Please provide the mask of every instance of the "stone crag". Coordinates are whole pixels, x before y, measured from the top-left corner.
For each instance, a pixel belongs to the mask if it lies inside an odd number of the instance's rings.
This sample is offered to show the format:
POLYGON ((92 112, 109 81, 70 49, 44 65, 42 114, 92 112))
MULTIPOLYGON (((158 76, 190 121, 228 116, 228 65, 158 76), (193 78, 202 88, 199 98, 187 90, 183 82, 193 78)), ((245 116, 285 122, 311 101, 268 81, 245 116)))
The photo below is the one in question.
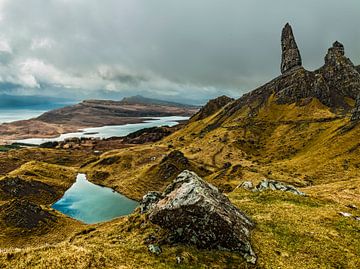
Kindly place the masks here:
POLYGON ((288 24, 286 24, 282 32, 281 42, 282 52, 281 71, 283 74, 296 68, 302 66, 302 61, 301 57, 300 52, 296 43, 291 26, 288 24))
POLYGON ((360 120, 360 94, 359 94, 356 101, 355 107, 352 113, 351 119, 352 121, 356 121, 360 120))
POLYGON ((217 98, 211 100, 207 102, 207 104, 201 108, 199 112, 198 112, 193 116, 191 117, 190 122, 201 120, 217 112, 225 106, 231 102, 235 100, 234 99, 224 95, 217 98))
POLYGON ((305 70, 302 66, 301 56, 298 48, 290 25, 287 23, 282 32, 282 56, 281 71, 283 74, 262 86, 244 95, 224 108, 217 118, 217 122, 206 128, 209 130, 216 128, 222 124, 228 118, 242 108, 249 108, 248 119, 256 116, 259 109, 265 105, 271 96, 274 96, 276 104, 288 104, 295 103, 300 106, 307 103, 314 98, 318 99, 321 103, 327 106, 333 111, 341 111, 342 115, 347 115, 353 111, 354 107, 349 100, 354 102, 360 92, 360 79, 359 66, 355 67, 351 60, 345 56, 345 48, 340 42, 336 41, 328 51, 326 56, 324 65, 320 68, 314 71, 305 70))
POLYGON ((142 209, 148 209, 149 217, 150 221, 170 231, 171 233, 171 241, 195 245, 200 248, 215 249, 226 249, 234 251, 238 251, 250 262, 255 263, 256 257, 252 249, 250 242, 250 231, 254 226, 253 221, 231 203, 227 197, 220 193, 218 189, 203 180, 193 172, 185 170, 167 187, 163 194, 151 193, 145 196, 142 205, 142 209))

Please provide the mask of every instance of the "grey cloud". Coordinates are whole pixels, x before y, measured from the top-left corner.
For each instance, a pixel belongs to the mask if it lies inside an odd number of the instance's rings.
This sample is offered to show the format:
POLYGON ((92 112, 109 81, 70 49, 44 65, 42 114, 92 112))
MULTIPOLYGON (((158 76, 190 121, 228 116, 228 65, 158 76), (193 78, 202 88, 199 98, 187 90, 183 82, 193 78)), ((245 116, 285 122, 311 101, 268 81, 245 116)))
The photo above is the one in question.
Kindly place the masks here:
POLYGON ((11 57, 4 58, 0 55, 2 81, 22 85, 20 92, 39 92, 55 96, 63 85, 63 94, 73 88, 79 96, 118 96, 136 93, 174 98, 186 97, 190 99, 204 100, 224 93, 236 97, 264 83, 280 73, 280 32, 284 24, 289 21, 292 25, 302 54, 304 66, 309 69, 314 69, 322 65, 327 48, 336 40, 344 43, 347 55, 356 63, 360 64, 360 30, 359 1, 313 0, 294 1, 282 0, 184 0, 180 1, 158 0, 34 0, 30 1, 14 0, 1 1, 0 45, 5 40, 11 49, 11 57), (107 72, 100 72, 105 65, 107 72), (48 85, 56 85, 55 90, 48 85))

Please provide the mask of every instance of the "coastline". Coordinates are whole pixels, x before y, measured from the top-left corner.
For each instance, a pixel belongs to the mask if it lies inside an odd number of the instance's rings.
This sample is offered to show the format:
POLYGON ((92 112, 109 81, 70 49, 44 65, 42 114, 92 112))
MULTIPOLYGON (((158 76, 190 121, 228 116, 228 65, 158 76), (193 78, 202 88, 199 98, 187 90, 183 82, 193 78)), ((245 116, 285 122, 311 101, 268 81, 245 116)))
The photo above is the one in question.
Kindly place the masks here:
MULTIPOLYGON (((106 138, 114 136, 118 136, 127 135, 128 133, 149 127, 169 125, 173 126, 187 120, 189 117, 179 116, 170 116, 166 117, 147 117, 123 118, 121 122, 117 122, 113 124, 104 123, 104 124, 78 126, 53 124, 46 123, 31 119, 31 120, 20 121, 21 130, 10 130, 14 134, 8 135, 1 135, 9 130, 9 127, 5 132, 3 128, 0 132, 0 145, 8 145, 14 143, 25 143, 37 145, 42 144, 39 142, 48 142, 48 140, 55 141, 61 141, 71 137, 91 137, 106 138), (118 128, 120 133, 106 136, 106 129, 111 129, 113 133, 118 128), (137 124, 144 124, 144 126, 137 126, 137 124), (30 128, 30 126, 35 127, 33 131, 30 128), (105 128, 105 130, 98 130, 98 128, 105 128), (23 128, 25 122, 27 128, 23 128), (37 141, 33 144, 31 140, 37 141), (125 132, 127 133, 121 133, 121 131, 125 132)), ((12 127, 19 122, 15 122, 13 123, 0 125, 1 126, 8 126, 12 127)))

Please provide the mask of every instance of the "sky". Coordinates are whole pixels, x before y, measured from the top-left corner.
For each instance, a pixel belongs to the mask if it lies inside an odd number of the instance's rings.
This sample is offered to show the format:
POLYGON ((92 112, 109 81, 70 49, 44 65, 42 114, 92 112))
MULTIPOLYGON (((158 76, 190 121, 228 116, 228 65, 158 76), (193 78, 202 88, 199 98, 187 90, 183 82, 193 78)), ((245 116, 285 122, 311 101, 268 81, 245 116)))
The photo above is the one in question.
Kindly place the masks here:
POLYGON ((83 0, 0 0, 0 93, 19 95, 44 95, 83 99, 92 98, 115 99, 136 94, 163 99, 199 103, 223 94, 237 98, 280 74, 281 49, 280 44, 281 29, 287 21, 291 24, 303 59, 303 66, 311 71, 321 66, 327 50, 336 39, 343 43, 348 57, 356 64, 360 64, 360 0, 304 0, 300 1, 278 0, 83 0))

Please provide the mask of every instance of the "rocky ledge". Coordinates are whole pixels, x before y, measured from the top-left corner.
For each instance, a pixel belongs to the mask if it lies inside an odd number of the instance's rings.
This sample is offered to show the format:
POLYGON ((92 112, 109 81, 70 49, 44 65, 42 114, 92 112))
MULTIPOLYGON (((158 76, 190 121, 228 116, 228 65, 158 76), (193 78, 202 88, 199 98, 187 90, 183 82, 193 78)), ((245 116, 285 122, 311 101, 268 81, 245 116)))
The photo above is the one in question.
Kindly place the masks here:
POLYGON ((49 222, 56 222, 56 216, 41 208, 40 206, 23 199, 16 199, 6 203, 0 207, 0 219, 4 221, 4 223, 11 227, 19 228, 30 229, 36 228, 41 225, 48 225, 49 222))
POLYGON ((360 94, 359 94, 356 100, 356 103, 354 109, 352 113, 351 120, 354 121, 359 121, 360 119, 360 94))
POLYGON ((215 187, 203 180, 193 172, 186 170, 179 174, 172 184, 170 184, 162 194, 158 193, 152 192, 144 196, 141 206, 142 211, 148 213, 150 221, 169 231, 171 235, 171 241, 194 245, 200 248, 213 249, 225 249, 233 251, 239 251, 249 263, 256 263, 256 256, 252 249, 250 241, 250 230, 255 226, 254 222, 230 202, 230 200, 225 196, 215 187))
POLYGON ((201 108, 195 115, 191 117, 190 122, 192 122, 204 119, 214 114, 224 107, 228 104, 236 100, 227 96, 223 95, 214 99, 209 100, 206 105, 201 108))

